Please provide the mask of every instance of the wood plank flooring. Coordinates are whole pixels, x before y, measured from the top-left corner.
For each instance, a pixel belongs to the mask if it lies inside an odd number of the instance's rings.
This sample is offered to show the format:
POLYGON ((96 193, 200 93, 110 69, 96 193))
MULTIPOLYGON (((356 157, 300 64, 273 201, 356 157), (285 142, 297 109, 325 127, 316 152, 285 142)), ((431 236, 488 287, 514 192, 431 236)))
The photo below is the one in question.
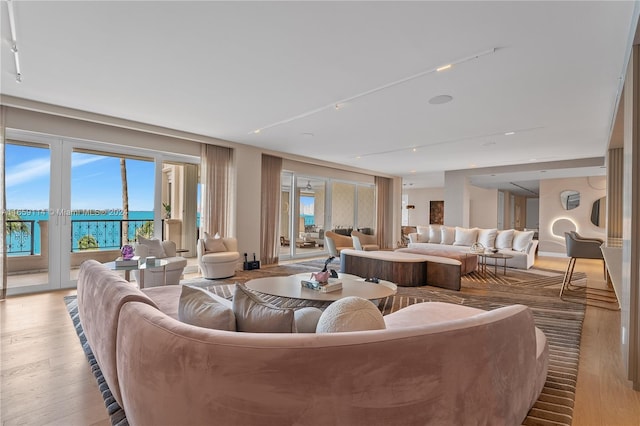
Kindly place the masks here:
MULTIPOLYGON (((101 396, 63 302, 63 295, 75 294, 75 289, 15 297, 0 303, 0 417, 2 425, 49 425, 108 426, 110 422, 101 396)), ((605 425, 626 426, 640 425, 640 392, 633 391, 624 374, 620 349, 620 312, 588 306, 583 329, 579 370, 573 424, 593 426, 605 425)), ((605 288, 606 284, 602 276, 602 262, 579 259, 575 270, 587 273, 589 287, 605 288)), ((535 264, 540 267, 561 270, 565 268, 567 260, 562 258, 541 258, 535 264)))

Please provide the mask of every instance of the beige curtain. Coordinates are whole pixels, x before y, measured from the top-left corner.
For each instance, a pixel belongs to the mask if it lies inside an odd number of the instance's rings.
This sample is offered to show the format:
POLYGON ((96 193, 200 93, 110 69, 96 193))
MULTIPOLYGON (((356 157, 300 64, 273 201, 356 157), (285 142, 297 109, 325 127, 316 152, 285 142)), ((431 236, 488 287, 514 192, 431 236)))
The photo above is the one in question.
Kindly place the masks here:
POLYGON ((202 199, 201 224, 201 230, 212 235, 218 233, 224 237, 231 236, 231 213, 232 173, 233 151, 229 148, 211 145, 203 144, 201 158, 201 194, 202 199))
POLYGON ((392 247, 392 243, 388 240, 392 237, 388 231, 388 222, 391 218, 391 216, 388 209, 391 202, 390 195, 391 179, 377 176, 375 177, 376 197, 376 219, 377 227, 376 231, 377 239, 377 243, 380 248, 388 248, 392 247))
POLYGON ((5 185, 5 111, 5 107, 0 107, 0 192, 0 225, 3 229, 0 233, 0 300, 4 300, 6 298, 7 288, 7 268, 6 245, 6 235, 5 231, 6 227, 6 208, 5 185))
POLYGON ((279 232, 280 222, 281 186, 282 158, 266 155, 262 155, 261 191, 262 196, 261 201, 261 261, 263 265, 277 264, 279 260, 279 232))

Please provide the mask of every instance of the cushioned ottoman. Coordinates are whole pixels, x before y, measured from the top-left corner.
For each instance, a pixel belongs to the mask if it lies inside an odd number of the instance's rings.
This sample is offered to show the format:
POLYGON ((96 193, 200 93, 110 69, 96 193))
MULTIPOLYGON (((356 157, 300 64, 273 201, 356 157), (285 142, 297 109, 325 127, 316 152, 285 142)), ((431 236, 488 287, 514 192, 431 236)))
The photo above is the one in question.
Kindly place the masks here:
POLYGON ((425 248, 402 248, 394 251, 401 252, 419 254, 455 259, 461 262, 461 274, 464 275, 472 272, 476 270, 478 265, 478 255, 471 253, 464 253, 425 248))

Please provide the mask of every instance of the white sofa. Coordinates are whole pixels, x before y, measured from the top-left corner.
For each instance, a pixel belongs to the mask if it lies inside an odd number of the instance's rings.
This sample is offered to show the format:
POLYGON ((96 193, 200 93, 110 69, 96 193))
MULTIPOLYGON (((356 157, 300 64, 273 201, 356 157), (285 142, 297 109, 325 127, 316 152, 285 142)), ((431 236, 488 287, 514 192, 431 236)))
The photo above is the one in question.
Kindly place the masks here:
POLYGON ((408 248, 413 249, 415 253, 423 252, 428 255, 429 250, 442 250, 462 252, 470 252, 471 248, 475 243, 479 243, 486 249, 497 248, 498 252, 514 256, 506 261, 506 266, 521 269, 530 269, 534 264, 538 241, 533 239, 534 231, 520 231, 512 229, 504 230, 477 228, 471 228, 453 227, 441 225, 417 226, 417 233, 409 233, 409 241, 408 248))

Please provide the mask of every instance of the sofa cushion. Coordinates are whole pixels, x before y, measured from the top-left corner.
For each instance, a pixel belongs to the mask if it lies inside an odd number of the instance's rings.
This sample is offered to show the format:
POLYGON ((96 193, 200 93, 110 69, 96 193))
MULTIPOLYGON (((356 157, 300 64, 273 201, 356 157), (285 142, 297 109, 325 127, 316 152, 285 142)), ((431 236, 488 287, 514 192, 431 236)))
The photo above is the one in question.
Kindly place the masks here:
POLYGON ((430 242, 429 237, 430 230, 430 226, 418 226, 416 227, 417 233, 417 241, 415 242, 422 242, 426 243, 430 242))
POLYGON ((315 333, 318 321, 323 312, 321 309, 314 307, 301 307, 303 308, 296 309, 294 313, 294 319, 297 333, 315 333))
POLYGON ((507 230, 498 230, 495 243, 495 248, 502 249, 511 249, 513 243, 514 229, 507 230))
POLYGON ((231 302, 212 293, 202 288, 183 285, 178 305, 178 320, 182 322, 201 327, 221 330, 232 331, 236 331, 236 321, 231 302))
POLYGON ((455 227, 443 226, 441 228, 441 239, 440 244, 450 245, 454 245, 453 244, 455 240, 455 227))
POLYGON ((479 229, 478 234, 477 242, 482 244, 486 248, 491 248, 495 247, 495 242, 497 234, 497 230, 495 227, 491 229, 479 229))
POLYGON ((440 243, 442 238, 441 235, 441 226, 437 225, 431 225, 429 228, 429 242, 431 243, 438 244, 440 243))
POLYGON ((279 308, 265 301, 256 294, 247 289, 243 284, 236 283, 233 301, 233 311, 236 317, 236 323, 237 331, 244 332, 267 333, 287 333, 296 332, 295 324, 294 309, 279 308))
POLYGON ((316 333, 328 333, 385 329, 385 323, 382 315, 379 309, 369 300, 354 296, 350 296, 338 300, 329 305, 321 315, 316 328, 316 333))
POLYGON ((148 256, 159 258, 165 258, 166 256, 164 249, 160 240, 156 239, 148 239, 138 234, 137 240, 138 238, 138 244, 145 245, 148 249, 148 256))
POLYGON ((208 253, 226 252, 227 250, 226 246, 221 238, 207 238, 204 242, 205 248, 205 252, 208 253))
POLYGON ((520 231, 516 230, 514 233, 512 246, 513 250, 518 251, 525 252, 533 239, 534 231, 520 231))
POLYGON ((453 245, 464 246, 472 246, 477 240, 478 228, 473 228, 471 229, 467 228, 455 227, 454 238, 453 245))

